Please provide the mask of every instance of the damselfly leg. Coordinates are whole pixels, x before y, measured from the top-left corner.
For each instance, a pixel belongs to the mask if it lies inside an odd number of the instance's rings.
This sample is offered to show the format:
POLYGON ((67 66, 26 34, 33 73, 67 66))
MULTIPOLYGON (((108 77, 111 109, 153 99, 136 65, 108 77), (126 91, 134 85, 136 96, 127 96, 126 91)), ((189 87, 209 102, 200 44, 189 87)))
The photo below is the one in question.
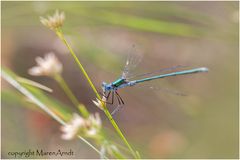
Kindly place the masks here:
POLYGON ((121 97, 118 93, 117 91, 113 91, 117 94, 116 95, 118 101, 118 105, 113 111, 111 114, 113 116, 114 115, 123 107, 124 103, 123 99, 121 97))
POLYGON ((115 91, 115 92, 117 96, 120 100, 123 105, 124 105, 124 102, 120 95, 119 95, 117 91, 115 91))
POLYGON ((110 91, 107 93, 103 93, 102 95, 105 99, 105 101, 104 102, 108 104, 113 105, 114 103, 115 96, 114 96, 116 93, 116 98, 118 102, 118 104, 111 114, 112 115, 114 115, 116 113, 123 107, 124 103, 123 99, 121 97, 116 90, 112 90, 114 91, 110 91), (108 101, 110 97, 111 95, 111 102, 108 101))
POLYGON ((114 102, 114 91, 109 91, 106 95, 106 93, 101 94, 103 93, 100 94, 105 98, 104 102, 108 104, 111 104, 111 106, 114 102), (108 102, 108 100, 111 94, 111 97, 112 95, 111 102, 108 102))

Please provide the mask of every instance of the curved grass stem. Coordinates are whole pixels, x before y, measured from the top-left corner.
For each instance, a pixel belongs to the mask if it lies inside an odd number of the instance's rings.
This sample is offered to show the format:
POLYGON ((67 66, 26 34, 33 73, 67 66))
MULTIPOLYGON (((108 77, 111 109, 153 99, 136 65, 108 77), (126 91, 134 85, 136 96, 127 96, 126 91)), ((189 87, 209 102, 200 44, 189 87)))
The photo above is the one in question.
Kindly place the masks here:
MULTIPOLYGON (((67 47, 73 57, 75 61, 78 65, 78 66, 83 73, 84 75, 91 87, 94 92, 99 100, 101 100, 101 96, 100 96, 92 82, 84 68, 77 57, 73 50, 65 38, 63 33, 61 29, 59 28, 55 30, 55 31, 57 35, 63 42, 67 47)), ((138 154, 133 149, 125 137, 115 121, 110 113, 107 108, 105 103, 103 101, 103 107, 105 115, 107 116, 112 125, 115 129, 118 134, 128 148, 131 153, 134 157, 135 158, 139 158, 138 154)))

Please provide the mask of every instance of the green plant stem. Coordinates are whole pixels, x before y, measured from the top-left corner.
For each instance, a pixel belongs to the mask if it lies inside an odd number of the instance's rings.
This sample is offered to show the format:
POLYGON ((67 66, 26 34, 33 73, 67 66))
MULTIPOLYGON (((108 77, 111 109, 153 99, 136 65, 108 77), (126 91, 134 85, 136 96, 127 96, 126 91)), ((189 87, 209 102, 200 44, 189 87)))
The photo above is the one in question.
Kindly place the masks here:
POLYGON ((137 156, 129 143, 121 131, 117 124, 108 110, 105 103, 104 104, 104 111, 106 115, 115 129, 116 131, 124 142, 129 149, 132 155, 136 158, 137 158, 137 156))
POLYGON ((83 73, 91 87, 97 96, 97 98, 101 99, 101 98, 98 93, 95 87, 89 77, 84 68, 78 59, 76 55, 71 47, 66 40, 61 30, 62 29, 58 29, 57 31, 56 29, 56 33, 61 40, 62 40, 69 50, 75 61, 78 65, 80 69, 83 73))
MULTIPOLYGON (((61 29, 59 28, 55 30, 55 31, 57 35, 63 42, 66 45, 74 59, 78 65, 80 69, 83 73, 91 87, 99 100, 101 100, 101 98, 92 82, 79 60, 71 47, 68 43, 63 34, 61 29)), ((123 134, 115 121, 108 110, 105 103, 103 103, 103 106, 104 112, 110 121, 112 125, 115 129, 116 131, 129 149, 132 154, 135 158, 138 158, 138 156, 134 151, 123 134)))
POLYGON ((84 105, 81 105, 78 101, 77 99, 72 92, 65 81, 61 75, 62 74, 56 74, 54 77, 54 78, 59 84, 64 91, 65 93, 76 107, 78 108, 83 116, 84 117, 88 117, 89 114, 87 110, 84 105))
POLYGON ((77 104, 79 104, 77 99, 73 94, 67 84, 63 78, 60 74, 56 74, 54 77, 54 78, 59 84, 69 98, 76 107, 79 105, 77 104))

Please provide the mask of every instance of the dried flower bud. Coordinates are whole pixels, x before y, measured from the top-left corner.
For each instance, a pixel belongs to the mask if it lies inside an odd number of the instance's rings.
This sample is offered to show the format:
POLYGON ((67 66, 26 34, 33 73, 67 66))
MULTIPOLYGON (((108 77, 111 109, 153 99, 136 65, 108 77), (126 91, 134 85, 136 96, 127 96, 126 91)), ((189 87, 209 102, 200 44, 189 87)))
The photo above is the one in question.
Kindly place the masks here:
POLYGON ((101 102, 97 97, 95 102, 95 100, 92 100, 92 101, 96 106, 102 110, 103 110, 103 103, 107 102, 106 101, 106 97, 103 96, 101 102))

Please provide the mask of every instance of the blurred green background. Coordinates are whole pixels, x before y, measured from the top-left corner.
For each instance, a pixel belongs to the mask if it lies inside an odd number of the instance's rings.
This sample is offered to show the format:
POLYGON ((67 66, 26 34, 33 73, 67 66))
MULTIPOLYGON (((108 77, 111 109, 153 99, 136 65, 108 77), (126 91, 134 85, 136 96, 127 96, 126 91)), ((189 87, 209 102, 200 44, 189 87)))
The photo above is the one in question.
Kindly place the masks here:
MULTIPOLYGON (((39 2, 35 2, 2 2, 2 54, 1 58, 2 66, 6 66, 19 75, 34 80, 55 90, 51 95, 65 104, 72 106, 61 89, 52 79, 45 77, 33 77, 27 74, 27 70, 35 64, 35 56, 43 56, 46 52, 54 51, 63 64, 63 75, 73 91, 81 102, 92 112, 100 112, 103 123, 109 129, 109 133, 114 141, 121 142, 115 134, 111 125, 103 113, 93 105, 92 100, 96 98, 93 92, 66 49, 53 32, 39 23, 39 16, 51 15, 57 9, 65 12, 66 18, 63 30, 89 75, 100 92, 102 81, 110 82, 116 79, 120 75, 130 48, 134 44, 144 55, 141 63, 136 70, 137 73, 143 73, 177 65, 186 65, 192 67, 209 67, 209 73, 191 75, 167 78, 119 91, 126 104, 122 110, 114 117, 130 142, 141 154, 143 158, 237 158, 239 149, 238 106, 238 24, 238 2, 39 2), (183 92, 188 96, 178 96, 165 91, 164 89, 183 92), (159 91, 147 89, 152 85, 163 88, 159 91)), ((1 131, 2 158, 12 158, 8 156, 8 151, 22 151, 30 149, 41 149, 50 150, 71 148, 74 152, 76 158, 99 158, 96 153, 80 140, 64 141, 60 139, 59 124, 37 109, 33 104, 28 103, 22 95, 2 80, 1 122, 2 126, 1 131)), ((74 112, 74 107, 70 108, 74 112)))

